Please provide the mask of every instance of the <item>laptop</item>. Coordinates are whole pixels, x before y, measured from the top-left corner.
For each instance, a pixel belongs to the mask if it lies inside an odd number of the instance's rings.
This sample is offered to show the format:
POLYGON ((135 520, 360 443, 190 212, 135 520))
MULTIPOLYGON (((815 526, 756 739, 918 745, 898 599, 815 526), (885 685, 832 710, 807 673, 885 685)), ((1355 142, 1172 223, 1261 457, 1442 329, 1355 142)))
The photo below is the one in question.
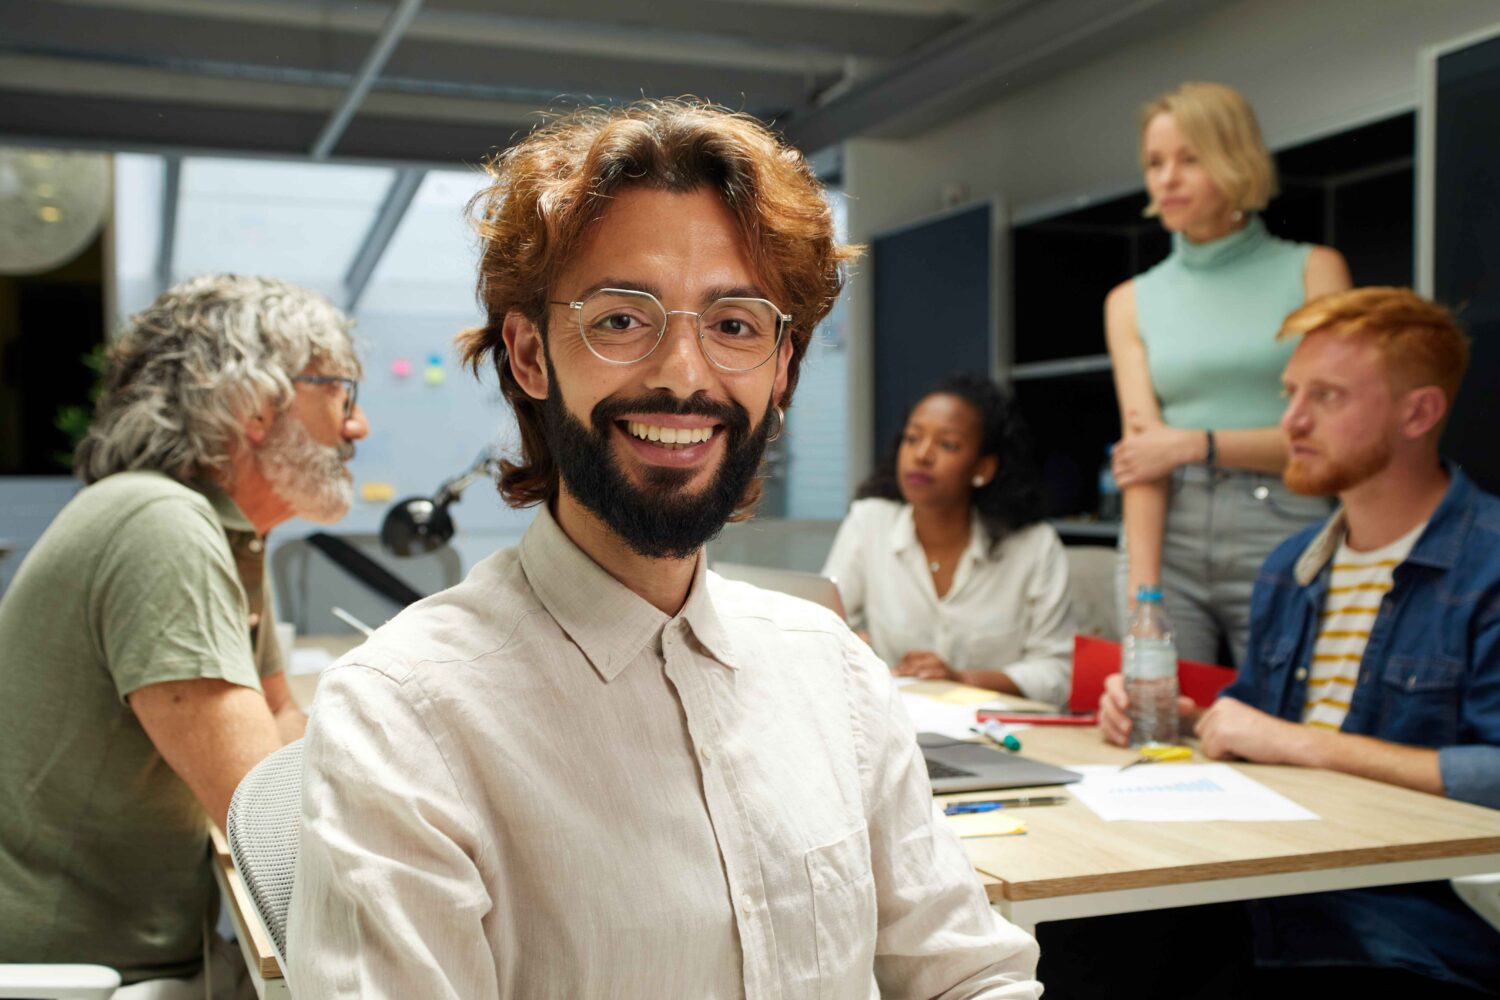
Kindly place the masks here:
POLYGON ((1081 780, 1082 774, 977 743, 972 743, 933 733, 917 733, 917 741, 926 762, 933 792, 937 794, 996 789, 1008 789, 1065 784, 1081 780))
POLYGON ((726 579, 742 582, 764 589, 784 593, 807 600, 834 611, 842 620, 847 618, 837 587, 833 580, 814 573, 716 561, 709 568, 726 579))

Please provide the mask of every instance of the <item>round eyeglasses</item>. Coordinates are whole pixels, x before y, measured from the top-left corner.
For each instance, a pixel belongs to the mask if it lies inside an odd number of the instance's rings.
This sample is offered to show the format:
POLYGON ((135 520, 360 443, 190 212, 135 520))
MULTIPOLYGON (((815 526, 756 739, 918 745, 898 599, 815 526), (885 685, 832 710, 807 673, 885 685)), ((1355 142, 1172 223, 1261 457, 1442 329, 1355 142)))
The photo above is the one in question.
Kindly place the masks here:
POLYGON ((329 375, 298 375, 291 378, 292 382, 318 385, 339 384, 344 388, 344 402, 343 415, 346 420, 352 418, 356 403, 359 383, 356 379, 350 377, 329 375))
POLYGON ((550 304, 566 306, 576 319, 582 340, 592 353, 609 364, 626 365, 642 361, 654 351, 665 335, 670 315, 694 316, 700 345, 707 360, 725 371, 740 372, 756 369, 773 356, 791 316, 763 298, 727 297, 718 299, 702 311, 667 310, 653 294, 640 291, 606 288, 594 292, 579 301, 554 301, 550 304))

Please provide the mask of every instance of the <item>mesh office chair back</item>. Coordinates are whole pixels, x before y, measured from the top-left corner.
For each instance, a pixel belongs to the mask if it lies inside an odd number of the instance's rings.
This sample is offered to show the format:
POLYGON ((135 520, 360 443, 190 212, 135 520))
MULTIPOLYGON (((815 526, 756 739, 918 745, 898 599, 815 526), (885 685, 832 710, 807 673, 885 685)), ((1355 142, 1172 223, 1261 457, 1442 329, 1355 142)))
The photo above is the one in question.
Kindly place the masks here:
POLYGON ((226 832, 233 860, 269 936, 283 971, 287 967, 285 932, 287 913, 292 893, 293 877, 299 847, 303 745, 300 739, 277 750, 253 768, 236 789, 228 812, 226 832))

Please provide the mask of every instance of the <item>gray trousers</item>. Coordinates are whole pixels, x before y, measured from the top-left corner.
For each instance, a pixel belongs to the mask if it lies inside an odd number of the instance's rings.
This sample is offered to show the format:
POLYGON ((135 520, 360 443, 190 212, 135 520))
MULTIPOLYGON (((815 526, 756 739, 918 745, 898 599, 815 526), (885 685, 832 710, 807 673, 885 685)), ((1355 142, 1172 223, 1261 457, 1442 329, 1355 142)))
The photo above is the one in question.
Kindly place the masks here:
MULTIPOLYGON (((1330 499, 1295 495, 1274 475, 1195 464, 1178 468, 1173 475, 1163 538, 1161 582, 1165 607, 1173 626, 1178 654, 1180 658, 1209 663, 1217 662, 1221 638, 1227 640, 1235 665, 1243 663, 1247 647, 1251 591, 1259 569, 1270 552, 1289 535, 1328 516, 1334 506, 1330 499)), ((1123 531, 1117 560, 1116 593, 1122 636, 1128 631, 1127 592, 1128 566, 1123 531)))

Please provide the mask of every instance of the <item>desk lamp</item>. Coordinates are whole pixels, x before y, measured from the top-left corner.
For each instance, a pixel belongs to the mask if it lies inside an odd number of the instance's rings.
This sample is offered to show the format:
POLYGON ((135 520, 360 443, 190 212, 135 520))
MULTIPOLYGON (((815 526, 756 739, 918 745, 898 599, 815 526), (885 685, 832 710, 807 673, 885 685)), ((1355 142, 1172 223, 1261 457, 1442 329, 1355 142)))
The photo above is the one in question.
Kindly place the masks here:
POLYGON ((401 500, 390 509, 383 520, 380 532, 381 543, 386 550, 400 558, 435 551, 448 543, 456 530, 447 508, 458 501, 462 492, 479 478, 493 480, 498 472, 500 459, 497 447, 487 446, 467 470, 443 482, 431 498, 416 496, 401 500))

